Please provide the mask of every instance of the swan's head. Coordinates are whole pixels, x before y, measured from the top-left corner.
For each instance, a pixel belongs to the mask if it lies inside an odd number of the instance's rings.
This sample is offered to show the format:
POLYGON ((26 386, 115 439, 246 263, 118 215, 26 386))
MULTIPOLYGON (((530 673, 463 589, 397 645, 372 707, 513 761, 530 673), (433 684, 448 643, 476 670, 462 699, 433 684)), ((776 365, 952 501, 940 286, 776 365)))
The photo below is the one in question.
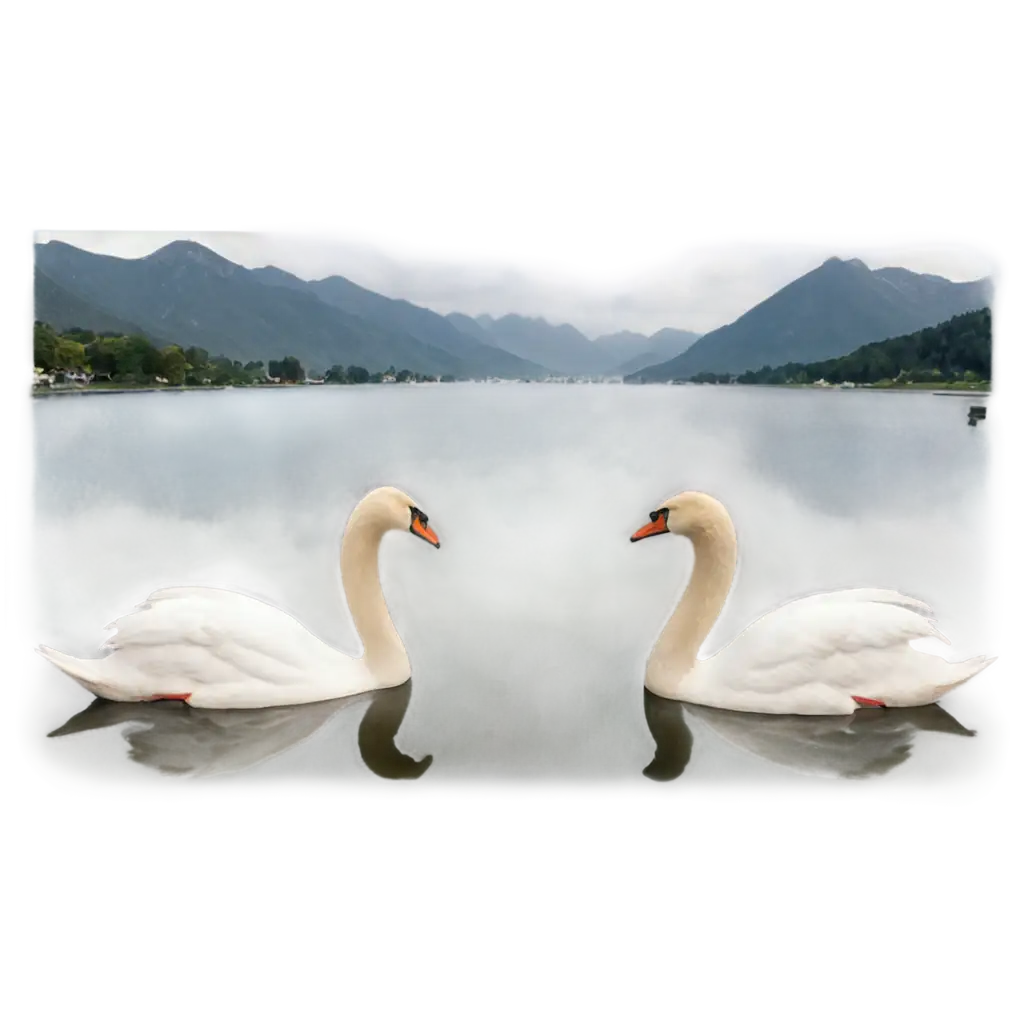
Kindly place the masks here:
POLYGON ((352 520, 365 518, 373 522, 380 530, 407 530, 436 547, 440 548, 440 541, 433 529, 428 524, 428 517, 411 497, 394 487, 381 487, 369 493, 359 504, 353 514, 352 520))
POLYGON ((730 519, 723 505, 709 495, 694 491, 685 491, 667 500, 649 514, 650 522, 636 531, 630 538, 632 542, 667 533, 671 533, 692 538, 696 535, 715 531, 730 519))

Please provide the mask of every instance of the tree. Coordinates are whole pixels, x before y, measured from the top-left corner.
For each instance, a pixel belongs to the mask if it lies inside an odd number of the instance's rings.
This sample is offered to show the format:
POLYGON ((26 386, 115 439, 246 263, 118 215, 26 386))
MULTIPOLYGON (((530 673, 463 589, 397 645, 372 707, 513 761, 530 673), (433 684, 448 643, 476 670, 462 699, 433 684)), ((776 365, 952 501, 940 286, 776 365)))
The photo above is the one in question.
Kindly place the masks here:
POLYGON ((140 381, 147 377, 153 377, 158 370, 160 361, 156 352, 147 340, 140 335, 111 339, 115 366, 115 376, 120 379, 130 381, 140 381))
MULTIPOLYGON (((208 381, 218 385, 249 385, 265 376, 263 360, 246 363, 220 355, 211 357, 207 350, 193 345, 185 349, 174 343, 158 348, 142 335, 100 334, 77 328, 62 334, 46 323, 35 321, 33 343, 34 365, 44 371, 91 369, 94 374, 125 383, 149 383, 158 377, 174 385, 198 385, 208 381)), ((303 381, 306 375, 299 360, 292 355, 271 363, 271 373, 290 382, 303 381)), ((368 372, 363 368, 349 367, 356 379, 368 379, 368 372)), ((350 377, 340 365, 332 368, 336 378, 345 381, 350 377)))
POLYGON ((53 330, 48 325, 36 322, 34 329, 33 346, 33 360, 35 366, 45 371, 56 369, 56 355, 57 337, 53 330))
POLYGON ((346 375, 349 381, 354 384, 364 384, 369 382, 370 376, 368 370, 360 366, 351 365, 347 368, 346 375))
POLYGON ((191 346, 184 351, 186 360, 196 368, 202 367, 207 365, 209 361, 209 353, 205 349, 195 346, 191 346))
POLYGON ((960 378, 970 371, 987 380, 991 379, 991 315, 988 309, 952 317, 949 321, 911 334, 867 344, 844 356, 811 364, 791 364, 774 368, 766 366, 757 371, 748 371, 739 377, 740 383, 780 383, 787 379, 800 382, 823 379, 831 383, 851 382, 887 386, 916 382, 933 383, 960 378))
POLYGON ((87 345, 96 339, 96 334, 91 330, 75 327, 73 327, 63 333, 65 336, 84 345, 87 345))
POLYGON ((281 360, 270 360, 269 365, 269 376, 285 381, 294 382, 305 379, 305 373, 297 358, 293 356, 288 356, 281 360))
POLYGON ((57 368, 65 370, 83 370, 87 365, 85 345, 67 338, 59 338, 56 345, 54 355, 54 363, 57 368))
POLYGON ((169 345, 161 350, 161 374, 171 385, 180 386, 185 382, 185 376, 188 365, 184 353, 178 345, 169 345))

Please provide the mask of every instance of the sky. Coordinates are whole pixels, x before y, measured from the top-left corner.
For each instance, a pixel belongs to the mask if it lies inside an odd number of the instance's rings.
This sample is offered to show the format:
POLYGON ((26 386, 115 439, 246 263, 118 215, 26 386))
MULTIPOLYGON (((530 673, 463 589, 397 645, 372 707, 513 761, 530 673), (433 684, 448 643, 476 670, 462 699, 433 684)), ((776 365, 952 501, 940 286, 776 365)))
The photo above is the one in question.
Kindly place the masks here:
POLYGON ((809 245, 739 245, 684 249, 642 269, 622 267, 601 275, 552 271, 535 260, 516 264, 467 258, 463 261, 426 259, 418 253, 406 253, 336 237, 226 232, 88 231, 38 231, 37 241, 58 239, 90 251, 125 257, 142 257, 172 240, 184 238, 200 242, 232 261, 251 268, 272 264, 308 280, 339 274, 386 296, 407 300, 444 314, 455 311, 471 314, 540 316, 553 323, 569 322, 591 337, 625 329, 649 335, 666 326, 704 333, 731 321, 788 283, 832 256, 862 259, 869 267, 902 266, 918 272, 938 274, 956 281, 970 280, 995 272, 991 259, 967 247, 921 246, 828 249, 809 245))

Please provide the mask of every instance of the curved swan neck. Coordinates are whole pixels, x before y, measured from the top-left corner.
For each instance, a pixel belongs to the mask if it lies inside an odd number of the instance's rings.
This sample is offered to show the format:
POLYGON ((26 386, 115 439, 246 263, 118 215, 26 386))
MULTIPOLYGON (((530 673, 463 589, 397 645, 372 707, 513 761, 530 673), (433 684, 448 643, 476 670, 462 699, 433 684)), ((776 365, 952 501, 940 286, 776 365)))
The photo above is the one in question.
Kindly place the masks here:
POLYGON ((694 550, 694 565, 690 581, 677 606, 661 634, 648 661, 646 684, 654 693, 669 697, 677 696, 684 677, 696 665, 698 652, 721 613, 733 581, 737 559, 737 541, 732 521, 723 507, 716 502, 716 508, 707 517, 704 525, 690 535, 694 550))
POLYGON ((372 675, 382 685, 398 685, 411 677, 411 671, 407 655, 390 616, 381 586, 379 574, 379 548, 387 527, 367 509, 357 507, 346 529, 341 548, 341 570, 343 589, 357 631, 364 646, 364 659, 372 675))

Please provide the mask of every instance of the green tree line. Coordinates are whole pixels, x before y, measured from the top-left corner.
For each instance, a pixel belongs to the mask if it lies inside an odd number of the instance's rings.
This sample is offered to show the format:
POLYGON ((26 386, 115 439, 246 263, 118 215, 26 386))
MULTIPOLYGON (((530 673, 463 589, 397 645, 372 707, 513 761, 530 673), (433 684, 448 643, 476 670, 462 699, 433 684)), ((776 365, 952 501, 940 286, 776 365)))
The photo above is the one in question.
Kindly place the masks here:
POLYGON ((331 384, 351 384, 380 383, 387 377, 394 378, 398 383, 411 382, 453 382, 455 378, 449 375, 438 376, 411 371, 407 369, 396 370, 393 365, 383 372, 370 373, 365 367, 353 365, 346 367, 334 365, 324 375, 325 382, 331 384))
MULTIPOLYGON (((844 356, 813 363, 793 363, 746 372, 734 379, 740 384, 807 384, 822 380, 832 384, 845 382, 888 386, 893 384, 991 381, 992 336, 990 308, 954 316, 949 321, 905 335, 865 345, 844 356)), ((716 378, 715 374, 700 374, 690 379, 698 382, 697 377, 716 378)))
MULTIPOLYGON (((184 349, 174 343, 159 347, 140 335, 100 334, 86 329, 72 328, 60 334, 46 323, 36 321, 34 329, 34 366, 45 372, 78 372, 92 374, 95 381, 107 381, 121 385, 150 385, 165 381, 172 386, 209 384, 241 386, 263 384, 270 378, 291 383, 305 382, 307 374, 298 358, 288 355, 279 360, 243 362, 220 356, 212 356, 205 349, 193 346, 184 349)), ((323 376, 325 382, 335 384, 380 383, 387 376, 399 381, 437 381, 436 377, 392 367, 385 371, 372 373, 363 367, 335 365, 323 376)), ((453 377, 446 375, 440 380, 453 381, 453 377)))

